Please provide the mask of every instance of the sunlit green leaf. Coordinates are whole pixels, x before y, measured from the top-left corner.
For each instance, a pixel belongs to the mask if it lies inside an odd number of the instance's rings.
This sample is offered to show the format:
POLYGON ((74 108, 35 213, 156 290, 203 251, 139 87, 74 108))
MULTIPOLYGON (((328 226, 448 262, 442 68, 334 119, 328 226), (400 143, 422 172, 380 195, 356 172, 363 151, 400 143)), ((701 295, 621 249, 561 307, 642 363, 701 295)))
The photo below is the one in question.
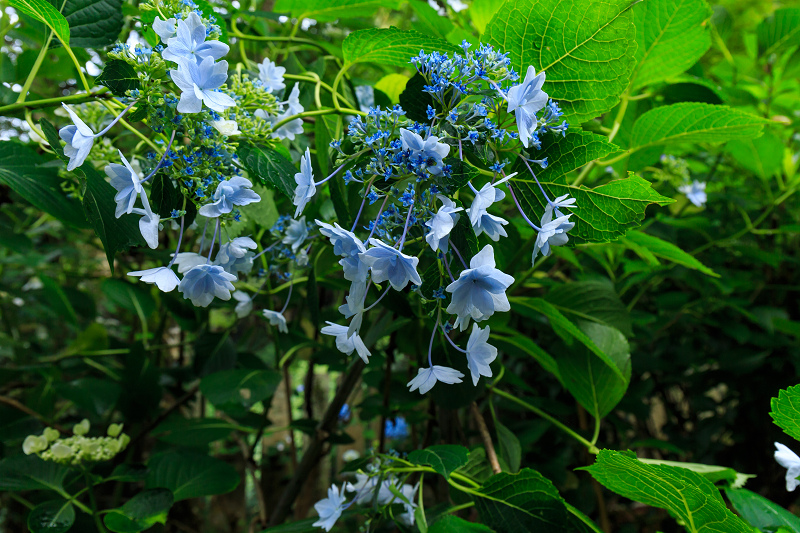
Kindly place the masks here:
POLYGON ((417 56, 422 49, 429 53, 433 51, 446 52, 457 52, 461 49, 443 40, 411 30, 405 31, 395 27, 385 28, 377 28, 360 30, 352 33, 345 39, 342 46, 345 61, 350 64, 368 62, 411 68, 410 59, 417 56))

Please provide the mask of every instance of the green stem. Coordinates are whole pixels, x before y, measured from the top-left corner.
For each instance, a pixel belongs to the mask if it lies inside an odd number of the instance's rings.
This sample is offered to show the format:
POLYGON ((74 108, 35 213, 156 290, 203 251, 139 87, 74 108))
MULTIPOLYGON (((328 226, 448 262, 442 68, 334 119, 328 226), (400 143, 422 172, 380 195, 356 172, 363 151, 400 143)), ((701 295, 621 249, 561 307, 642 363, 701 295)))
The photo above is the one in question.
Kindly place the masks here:
POLYGON ((447 514, 455 513, 464 509, 466 509, 474 506, 476 502, 468 502, 463 504, 455 506, 446 510, 447 514))
MULTIPOLYGON (((613 141, 618 133, 627 110, 628 104, 631 99, 627 90, 621 97, 620 106, 608 137, 609 142, 613 141)), ((593 160, 585 166, 577 178, 572 184, 573 187, 580 185, 585 179, 596 164, 593 160)), ((622 157, 616 158, 611 162, 613 162, 626 156, 626 152, 622 157)), ((641 95, 634 97, 634 99, 640 99, 641 95)))
POLYGON ((232 20, 232 29, 231 34, 240 39, 264 42, 292 42, 316 47, 327 53, 327 49, 318 43, 310 39, 282 36, 267 36, 251 35, 245 34, 239 31, 234 20, 232 20))
POLYGON ((84 476, 89 490, 88 490, 91 509, 90 511, 94 519, 98 532, 103 533, 108 533, 98 513, 97 509, 97 505, 94 493, 92 489, 92 485, 88 470, 84 470, 84 476))
POLYGON ((17 104, 24 103, 28 92, 48 51, 50 43, 52 40, 54 33, 51 31, 46 39, 24 84, 17 100, 17 104))
POLYGON ((492 388, 491 392, 509 400, 533 412, 539 416, 547 420, 560 429, 575 439, 587 448, 590 453, 596 454, 600 451, 593 444, 559 421, 555 418, 536 407, 508 393, 496 388, 492 388))
POLYGON ((33 102, 20 102, 0 107, 0 114, 5 115, 12 112, 23 109, 35 109, 60 105, 62 103, 81 103, 89 101, 99 97, 109 97, 107 88, 104 87, 94 93, 84 94, 78 94, 62 97, 50 98, 37 100, 33 102))
POLYGON ((366 116, 366 113, 352 109, 341 108, 339 109, 328 108, 316 110, 304 111, 295 115, 286 118, 273 125, 273 132, 283 125, 295 119, 311 116, 317 116, 341 113, 345 114, 366 116))

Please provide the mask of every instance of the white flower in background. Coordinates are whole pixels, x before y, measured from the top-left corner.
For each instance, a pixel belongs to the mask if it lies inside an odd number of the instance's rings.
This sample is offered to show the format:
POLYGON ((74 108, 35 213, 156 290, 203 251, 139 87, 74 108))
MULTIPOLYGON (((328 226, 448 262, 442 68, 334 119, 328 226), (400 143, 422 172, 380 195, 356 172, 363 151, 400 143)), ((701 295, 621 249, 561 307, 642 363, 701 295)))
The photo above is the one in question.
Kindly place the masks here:
POLYGON ((237 301, 235 308, 235 312, 238 318, 243 318, 247 316, 251 313, 253 308, 252 297, 242 290, 237 290, 232 293, 232 297, 237 301))
POLYGON ((158 267, 145 270, 128 272, 126 275, 140 278, 143 282, 156 285, 161 292, 170 292, 176 288, 180 282, 179 278, 171 268, 165 267, 158 267))
POLYGON ((295 174, 294 178, 297 185, 295 189, 293 203, 297 208, 294 216, 297 217, 301 214, 309 200, 315 195, 316 189, 311 162, 310 150, 307 148, 305 154, 301 156, 300 168, 300 172, 295 174))
POLYGON ((690 184, 686 184, 679 186, 678 190, 682 193, 686 195, 690 202, 694 205, 698 207, 704 206, 707 200, 707 195, 705 191, 706 187, 706 183, 695 180, 690 184))
POLYGON ((786 485, 786 490, 791 492, 795 490, 798 485, 800 485, 800 481, 797 479, 800 474, 800 458, 790 449, 781 443, 775 442, 776 451, 774 453, 775 460, 783 467, 787 469, 785 477, 786 485))
POLYGON ((156 16, 152 25, 153 30, 160 38, 162 42, 166 42, 176 34, 176 21, 175 17, 163 20, 158 16, 156 16))
POLYGON ((238 124, 235 120, 222 119, 218 120, 211 121, 211 125, 218 131, 222 134, 226 136, 233 136, 240 135, 241 132, 238 128, 238 124))
POLYGON ((262 312, 264 317, 268 319, 270 324, 278 327, 278 330, 282 333, 288 333, 288 329, 286 320, 283 314, 279 312, 271 310, 263 310, 262 312))
POLYGON ((292 252, 296 254, 298 249, 303 245, 308 236, 308 232, 305 215, 298 220, 291 219, 286 230, 286 234, 281 243, 291 246, 292 252))
POLYGON ((316 503, 314 507, 320 518, 311 525, 320 527, 329 532, 342 513, 346 497, 343 490, 341 495, 339 489, 336 485, 332 485, 328 490, 328 497, 316 503))
POLYGON ((273 93, 277 92, 285 88, 284 75, 286 71, 285 67, 278 66, 268 58, 265 58, 262 63, 258 65, 259 74, 259 78, 262 83, 266 91, 273 93))
POLYGON ((449 384, 461 383, 464 374, 452 368, 436 365, 429 368, 418 368, 418 375, 411 380, 407 385, 410 393, 418 389, 421 394, 425 394, 432 389, 437 382, 441 382, 449 384))
POLYGON ((331 322, 326 323, 330 325, 324 327, 320 330, 322 334, 334 336, 337 349, 341 352, 349 355, 356 351, 359 356, 367 365, 369 361, 370 352, 357 332, 350 334, 348 332, 348 327, 336 324, 331 322))

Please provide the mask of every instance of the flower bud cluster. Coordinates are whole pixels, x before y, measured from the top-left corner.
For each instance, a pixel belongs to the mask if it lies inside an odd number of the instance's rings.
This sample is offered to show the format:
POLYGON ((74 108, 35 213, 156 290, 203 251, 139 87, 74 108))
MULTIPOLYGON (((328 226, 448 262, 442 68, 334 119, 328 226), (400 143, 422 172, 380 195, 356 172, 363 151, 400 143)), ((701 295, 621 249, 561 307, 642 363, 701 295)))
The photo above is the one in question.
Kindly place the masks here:
POLYGON ((51 461, 66 465, 81 466, 87 463, 105 461, 111 459, 126 448, 130 441, 130 437, 122 432, 123 425, 119 424, 112 424, 108 427, 106 436, 98 437, 87 437, 90 427, 89 421, 85 419, 73 427, 73 436, 61 438, 59 431, 52 428, 46 428, 42 435, 29 435, 24 441, 22 447, 25 455, 36 454, 44 460, 51 461))

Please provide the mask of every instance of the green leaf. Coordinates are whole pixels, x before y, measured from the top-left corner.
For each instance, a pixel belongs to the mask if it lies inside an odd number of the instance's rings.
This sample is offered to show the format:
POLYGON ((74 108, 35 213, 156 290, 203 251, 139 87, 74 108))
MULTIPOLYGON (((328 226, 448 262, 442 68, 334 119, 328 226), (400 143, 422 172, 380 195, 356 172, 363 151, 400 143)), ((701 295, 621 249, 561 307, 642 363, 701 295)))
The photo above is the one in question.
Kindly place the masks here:
POLYGON ((216 372, 205 377, 201 380, 200 389, 210 402, 219 408, 227 406, 236 406, 248 409, 257 403, 273 395, 282 378, 280 372, 269 370, 234 369, 216 372))
POLYGON ((27 524, 31 533, 65 533, 71 528, 75 521, 76 517, 74 507, 71 502, 63 500, 52 500, 37 505, 29 514, 27 520, 27 524))
POLYGON ((545 300, 540 298, 514 297, 509 299, 512 304, 512 308, 518 313, 536 319, 540 313, 548 318, 554 330, 567 344, 571 344, 575 340, 583 344, 605 364, 618 379, 626 379, 624 373, 613 359, 597 346, 593 340, 567 318, 556 308, 545 300))
POLYGON ((398 9, 402 3, 400 0, 277 0, 274 5, 273 10, 278 13, 288 12, 298 19, 311 18, 321 22, 328 22, 341 18, 368 17, 374 14, 377 9, 381 7, 389 9, 398 9))
POLYGON ((663 144, 699 142, 718 143, 736 139, 749 139, 760 135, 766 120, 723 105, 714 105, 696 102, 688 102, 659 107, 642 114, 636 121, 632 129, 630 146, 632 150, 640 150, 647 147, 663 144))
POLYGON ((114 44, 123 28, 122 0, 66 0, 61 11, 68 23, 71 31, 70 45, 74 47, 91 48, 101 48, 114 44))
POLYGON ((9 0, 9 4, 17 10, 45 24, 49 29, 53 31, 62 43, 68 46, 70 41, 70 27, 65 17, 58 11, 47 0, 9 0))
POLYGON ((530 64, 538 71, 545 71, 547 77, 543 90, 560 103, 568 122, 575 124, 585 122, 613 108, 628 84, 634 63, 635 44, 635 30, 630 0, 587 0, 580 2, 565 0, 519 0, 506 2, 496 13, 486 28, 483 40, 510 54, 512 67, 523 76, 530 64))
POLYGON ((565 386, 573 396, 596 420, 603 418, 617 405, 624 395, 629 384, 631 375, 630 348, 627 341, 620 331, 614 328, 593 322, 581 322, 581 329, 606 356, 612 361, 613 367, 609 365, 605 359, 598 358, 586 347, 575 347, 562 354, 558 359, 559 371, 565 386))
POLYGON ((294 192, 296 185, 294 177, 298 170, 291 161, 287 159, 272 147, 262 144, 250 144, 240 143, 236 153, 247 170, 251 178, 261 184, 281 192, 290 199, 294 197, 294 192))
POLYGON ((548 293, 545 299, 563 313, 570 315, 576 318, 595 322, 616 328, 628 337, 633 335, 630 315, 626 307, 622 302, 616 292, 613 283, 609 280, 597 279, 555 285, 548 293))
POLYGON ((509 470, 513 473, 519 471, 522 455, 521 445, 516 435, 499 421, 495 420, 495 427, 497 432, 500 455, 509 466, 509 470))
MULTIPOLYGON (((173 182, 173 180, 164 174, 157 174, 153 179, 149 199, 151 207, 161 218, 166 218, 170 217, 173 210, 182 210, 184 203, 184 197, 173 182)), ((197 208, 193 202, 186 201, 186 214, 184 218, 185 227, 190 226, 195 219, 197 214, 197 208)))
POLYGON ((771 409, 770 414, 775 424, 779 426, 783 431, 797 440, 800 440, 800 384, 780 391, 777 398, 772 398, 770 403, 771 409))
POLYGON ((424 35, 415 31, 406 31, 393 27, 384 29, 378 28, 359 30, 352 33, 345 39, 342 45, 345 62, 349 64, 368 62, 394 66, 410 68, 410 59, 418 55, 420 50, 446 52, 459 52, 459 48, 441 39, 424 35))
POLYGON ((746 489, 726 489, 725 493, 735 511, 752 526, 761 530, 776 529, 781 526, 787 527, 795 533, 800 533, 800 518, 773 502, 757 494, 746 489))
POLYGON ((482 524, 478 523, 469 522, 461 518, 451 514, 447 514, 438 520, 429 527, 428 533, 493 533, 492 529, 482 524))
POLYGON ((650 459, 640 458, 639 461, 648 464, 652 464, 674 466, 688 469, 701 475, 712 483, 716 484, 721 481, 726 482, 731 488, 739 488, 745 484, 748 479, 756 477, 755 475, 743 474, 731 468, 722 466, 697 463, 681 462, 656 459, 650 459))
POLYGON ((44 166, 45 160, 30 148, 14 141, 0 143, 0 184, 8 186, 27 201, 39 209, 49 214, 68 225, 79 228, 87 228, 87 223, 79 202, 68 197, 62 189, 61 184, 64 180, 58 176, 57 168, 44 166))
POLYGON ((560 381, 561 379, 556 361, 550 354, 545 351, 526 335, 522 334, 511 328, 507 328, 492 326, 491 333, 492 344, 505 352, 511 352, 517 350, 530 356, 539 363, 542 368, 554 375, 560 381))
MULTIPOLYGON (((551 182, 542 182, 542 186, 547 190, 551 198, 568 194, 575 198, 578 208, 572 211, 571 221, 577 224, 569 233, 570 242, 577 244, 608 242, 618 239, 630 228, 638 226, 644 219, 647 206, 653 204, 664 206, 674 202, 673 199, 662 196, 652 189, 649 181, 629 173, 627 178, 615 180, 591 189, 582 186, 577 187, 551 182)), ((533 179, 518 177, 510 180, 517 190, 517 197, 530 218, 536 221, 542 217, 546 203, 533 179)))
POLYGON ((87 219, 102 243, 104 248, 111 273, 114 274, 114 257, 117 252, 126 250, 132 246, 138 246, 145 243, 139 231, 137 217, 133 215, 124 215, 118 220, 115 216, 115 200, 116 190, 92 167, 90 162, 80 167, 86 177, 83 204, 87 219))
POLYGON ((171 490, 176 502, 186 499, 227 493, 233 490, 238 486, 240 479, 239 475, 234 467, 227 463, 206 455, 182 450, 173 450, 153 455, 148 463, 149 472, 144 487, 149 489, 164 488, 171 490))
POLYGON ((657 257, 663 258, 691 269, 697 270, 707 275, 714 277, 719 277, 719 275, 696 259, 691 255, 683 251, 675 245, 652 235, 637 231, 629 231, 623 239, 629 243, 631 243, 636 247, 643 247, 657 257))
POLYGON ((635 90, 641 87, 659 82, 682 73, 696 63, 710 47, 711 43, 708 21, 712 14, 711 10, 704 0, 650 0, 638 3, 633 9, 636 27, 636 40, 638 45, 636 53, 637 65, 631 80, 631 88, 635 90))
POLYGON ((408 455, 408 459, 411 463, 421 465, 429 465, 438 473, 448 478, 453 471, 467 464, 469 455, 469 451, 465 447, 457 445, 435 445, 421 450, 414 450, 408 455))
POLYGON ((52 490, 59 493, 63 492, 63 483, 65 478, 70 471, 68 467, 49 461, 45 461, 34 455, 28 456, 13 456, 0 461, 0 491, 52 490))
POLYGON ((796 45, 800 43, 800 8, 793 7, 787 8, 777 9, 774 13, 763 20, 757 28, 759 54, 763 57, 767 58, 772 54, 796 45))
POLYGON ((752 139, 730 141, 725 147, 726 151, 742 166, 764 179, 770 178, 781 172, 784 150, 784 145, 780 138, 768 129, 762 136, 752 139))
POLYGON ((375 83, 374 88, 381 91, 387 95, 393 103, 399 103, 401 94, 405 89, 410 79, 408 76, 397 73, 390 73, 383 77, 377 82, 375 83))
POLYGON ((54 151, 57 157, 66 163, 70 160, 64 154, 63 149, 58 131, 53 124, 43 117, 39 122, 41 128, 49 145, 54 151))
POLYGON ((426 2, 422 0, 409 0, 409 4, 416 15, 416 20, 412 22, 413 26, 421 32, 426 35, 436 36, 445 39, 450 32, 454 29, 453 23, 446 17, 442 16, 426 2))
MULTIPOLYGON (((565 183, 564 176, 590 162, 621 150, 619 147, 608 141, 606 137, 589 132, 575 129, 569 129, 564 137, 547 137, 552 141, 545 144, 542 150, 529 152, 533 159, 542 159, 547 158, 548 164, 547 168, 541 169, 531 166, 540 181, 560 183, 565 183)), ((521 160, 513 168, 523 177, 528 177, 530 172, 521 160)))
POLYGON ((165 524, 168 512, 173 504, 173 494, 167 489, 154 489, 141 492, 128 501, 120 509, 112 509, 104 517, 104 525, 114 533, 136 533, 148 529, 157 523, 165 524))
POLYGON ((107 62, 101 74, 95 79, 95 83, 109 88, 114 95, 121 96, 126 95, 127 91, 136 89, 140 87, 140 82, 137 73, 133 67, 124 61, 115 59, 107 62))
POLYGON ((524 469, 517 474, 500 473, 491 477, 478 489, 480 496, 475 496, 475 504, 483 523, 499 533, 564 533, 569 531, 566 507, 553 484, 539 473, 530 469, 524 469))
POLYGON ((487 26, 495 14, 503 4, 505 0, 474 0, 469 6, 467 13, 470 17, 473 24, 480 34, 484 33, 487 26))
POLYGON ((145 317, 149 317, 156 309, 157 305, 155 300, 146 286, 132 282, 129 277, 127 280, 108 278, 101 282, 101 290, 108 299, 108 302, 133 314, 137 314, 139 309, 145 317))
POLYGON ((426 112, 429 105, 438 111, 441 111, 441 105, 434 101, 433 97, 428 93, 423 91, 423 87, 427 84, 424 77, 420 74, 416 72, 409 80, 398 98, 401 106, 405 112, 407 118, 423 123, 427 121, 427 116, 426 112))
POLYGON ((701 475, 688 469, 671 466, 646 464, 637 460, 633 453, 602 450, 597 457, 595 464, 584 469, 590 472, 596 480, 609 489, 627 498, 643 503, 668 510, 670 514, 680 520, 689 533, 751 533, 751 528, 728 510, 717 488, 701 475))
POLYGON ((152 435, 162 441, 174 444, 195 447, 206 447, 212 442, 225 439, 235 430, 239 428, 239 426, 217 418, 194 418, 188 419, 181 417, 172 417, 158 426, 152 431, 152 435))

